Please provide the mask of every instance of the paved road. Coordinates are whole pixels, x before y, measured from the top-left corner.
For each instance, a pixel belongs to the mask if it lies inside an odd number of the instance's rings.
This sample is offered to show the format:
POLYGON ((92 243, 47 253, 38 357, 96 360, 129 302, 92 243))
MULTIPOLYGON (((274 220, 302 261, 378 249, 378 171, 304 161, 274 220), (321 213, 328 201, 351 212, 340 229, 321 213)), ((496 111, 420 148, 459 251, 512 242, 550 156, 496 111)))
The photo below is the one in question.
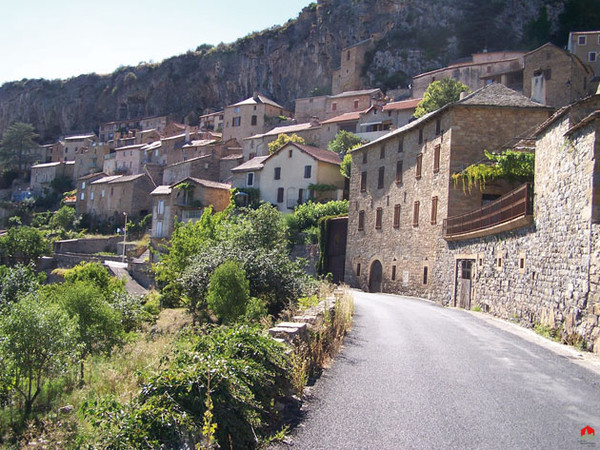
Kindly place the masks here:
POLYGON ((357 293, 355 297, 355 323, 353 331, 347 336, 344 348, 332 366, 312 388, 311 398, 305 403, 305 417, 301 425, 292 432, 289 445, 281 444, 276 448, 311 449, 391 449, 466 448, 505 449, 525 448, 562 449, 600 447, 600 374, 581 366, 568 357, 569 353, 559 354, 464 311, 444 308, 429 302, 397 296, 357 293), (580 429, 587 425, 594 427, 598 436, 585 444, 580 437, 580 429))

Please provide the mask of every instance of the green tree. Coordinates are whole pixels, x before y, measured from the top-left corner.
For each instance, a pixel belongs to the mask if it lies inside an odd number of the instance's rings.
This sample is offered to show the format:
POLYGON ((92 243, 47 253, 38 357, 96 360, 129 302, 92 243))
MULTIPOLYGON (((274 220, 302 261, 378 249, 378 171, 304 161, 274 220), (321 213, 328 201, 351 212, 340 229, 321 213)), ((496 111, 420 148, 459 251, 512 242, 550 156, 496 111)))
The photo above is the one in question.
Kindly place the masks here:
POLYGON ((241 316, 245 314, 247 305, 249 298, 249 281, 247 280, 245 271, 238 262, 230 260, 222 264, 215 270, 210 279, 207 298, 208 307, 216 314, 219 319, 225 323, 233 322, 241 316))
POLYGON ((328 145, 328 149, 335 152, 339 154, 343 154, 354 148, 356 148, 367 142, 355 134, 344 130, 340 130, 336 135, 332 141, 328 145))
POLYGON ((35 272, 35 268, 32 264, 28 265, 17 264, 15 267, 0 266, 0 314, 4 313, 11 304, 17 302, 25 295, 36 292, 44 280, 45 276, 43 272, 38 276, 35 272))
POLYGON ((62 206, 59 210, 55 212, 50 220, 50 225, 52 228, 60 230, 61 232, 65 232, 73 230, 77 227, 79 220, 75 208, 67 206, 62 206))
POLYGON ((15 122, 7 128, 3 135, 0 145, 0 160, 5 167, 14 168, 20 171, 25 169, 26 163, 25 152, 39 146, 35 141, 39 137, 35 131, 33 125, 21 122, 15 122))
POLYGON ((12 227, 7 231, 6 235, 0 237, 0 249, 9 259, 11 263, 22 262, 26 264, 38 258, 49 251, 48 244, 42 232, 34 228, 27 226, 12 227))
POLYGON ((345 153, 344 157, 340 166, 340 172, 344 177, 349 179, 351 174, 351 169, 352 155, 349 153, 345 153))
POLYGON ((104 300, 111 301, 114 295, 122 293, 126 290, 124 288, 125 282, 111 275, 106 267, 96 262, 83 262, 64 272, 64 278, 66 283, 88 282, 96 286, 102 292, 104 300))
POLYGON ((458 101, 462 92, 470 92, 470 88, 457 80, 450 78, 444 78, 444 79, 432 82, 427 88, 421 101, 417 106, 414 116, 419 118, 430 112, 434 111, 450 103, 458 101))
POLYGON ((25 406, 24 414, 26 419, 30 414, 33 404, 40 393, 45 382, 51 377, 67 370, 76 353, 77 327, 64 310, 57 305, 40 301, 36 296, 30 295, 15 304, 5 316, 0 316, 0 367, 2 367, 3 382, 8 384, 8 388, 17 392, 23 399, 25 406))
POLYGON ((49 298, 60 305, 76 323, 79 336, 80 352, 80 373, 81 381, 84 381, 84 363, 88 356, 94 354, 109 354, 115 346, 121 343, 124 335, 120 314, 104 299, 102 291, 93 283, 82 281, 77 281, 72 283, 65 283, 58 285, 50 286, 45 290, 49 298))
POLYGON ((269 153, 272 154, 274 153, 285 145, 290 142, 301 144, 303 145, 306 144, 305 140, 301 137, 294 133, 290 136, 286 134, 279 134, 276 140, 270 143, 268 143, 269 153))

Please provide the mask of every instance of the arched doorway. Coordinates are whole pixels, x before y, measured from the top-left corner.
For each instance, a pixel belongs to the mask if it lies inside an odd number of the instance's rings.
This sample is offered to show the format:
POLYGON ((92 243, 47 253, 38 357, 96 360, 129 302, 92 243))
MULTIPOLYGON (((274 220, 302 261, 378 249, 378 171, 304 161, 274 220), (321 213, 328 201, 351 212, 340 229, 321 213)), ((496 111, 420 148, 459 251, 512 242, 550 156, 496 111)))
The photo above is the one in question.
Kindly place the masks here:
POLYGON ((369 292, 381 292, 382 288, 382 265, 379 260, 375 260, 371 265, 369 273, 369 292))

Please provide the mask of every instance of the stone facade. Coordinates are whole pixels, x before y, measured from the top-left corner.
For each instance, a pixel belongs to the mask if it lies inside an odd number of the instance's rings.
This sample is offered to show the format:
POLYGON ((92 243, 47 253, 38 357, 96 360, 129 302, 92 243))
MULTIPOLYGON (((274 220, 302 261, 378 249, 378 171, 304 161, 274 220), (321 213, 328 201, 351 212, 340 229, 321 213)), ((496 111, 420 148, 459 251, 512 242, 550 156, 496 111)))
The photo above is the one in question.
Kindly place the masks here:
POLYGON ((369 51, 373 50, 374 46, 374 42, 373 37, 359 42, 349 47, 343 49, 341 53, 341 67, 333 72, 332 77, 332 94, 338 94, 346 91, 357 90, 363 88, 362 73, 362 69, 365 59, 365 54, 369 51))
POLYGON ((31 169, 30 188, 32 194, 36 196, 45 195, 50 192, 52 180, 61 177, 66 177, 72 179, 74 174, 74 162, 70 161, 66 161, 64 162, 54 162, 34 165, 31 169))
POLYGON ((524 95, 539 103, 555 107, 559 107, 567 105, 590 94, 592 89, 591 82, 593 72, 590 67, 582 63, 580 59, 576 56, 552 44, 548 43, 535 50, 524 55, 523 83, 523 91, 524 95))
POLYGON ((600 76, 600 31, 589 31, 585 32, 571 32, 569 35, 568 50, 577 56, 582 61, 590 66, 596 76, 600 76))
POLYGON ((316 118, 320 120, 326 120, 340 115, 345 113, 363 111, 375 105, 382 106, 386 101, 384 94, 379 88, 342 92, 338 94, 315 97, 303 98, 296 99, 295 104, 295 119, 300 123, 308 122, 316 118))

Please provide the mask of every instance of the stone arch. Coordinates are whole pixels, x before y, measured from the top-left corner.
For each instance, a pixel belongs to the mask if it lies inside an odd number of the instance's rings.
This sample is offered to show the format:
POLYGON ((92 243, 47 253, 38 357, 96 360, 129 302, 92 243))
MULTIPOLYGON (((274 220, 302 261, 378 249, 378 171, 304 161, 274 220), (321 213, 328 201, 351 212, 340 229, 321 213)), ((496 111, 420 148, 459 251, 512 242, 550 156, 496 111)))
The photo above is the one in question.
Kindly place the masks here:
POLYGON ((382 290, 383 269, 382 265, 380 261, 376 259, 371 263, 369 271, 369 292, 381 292, 382 290))

